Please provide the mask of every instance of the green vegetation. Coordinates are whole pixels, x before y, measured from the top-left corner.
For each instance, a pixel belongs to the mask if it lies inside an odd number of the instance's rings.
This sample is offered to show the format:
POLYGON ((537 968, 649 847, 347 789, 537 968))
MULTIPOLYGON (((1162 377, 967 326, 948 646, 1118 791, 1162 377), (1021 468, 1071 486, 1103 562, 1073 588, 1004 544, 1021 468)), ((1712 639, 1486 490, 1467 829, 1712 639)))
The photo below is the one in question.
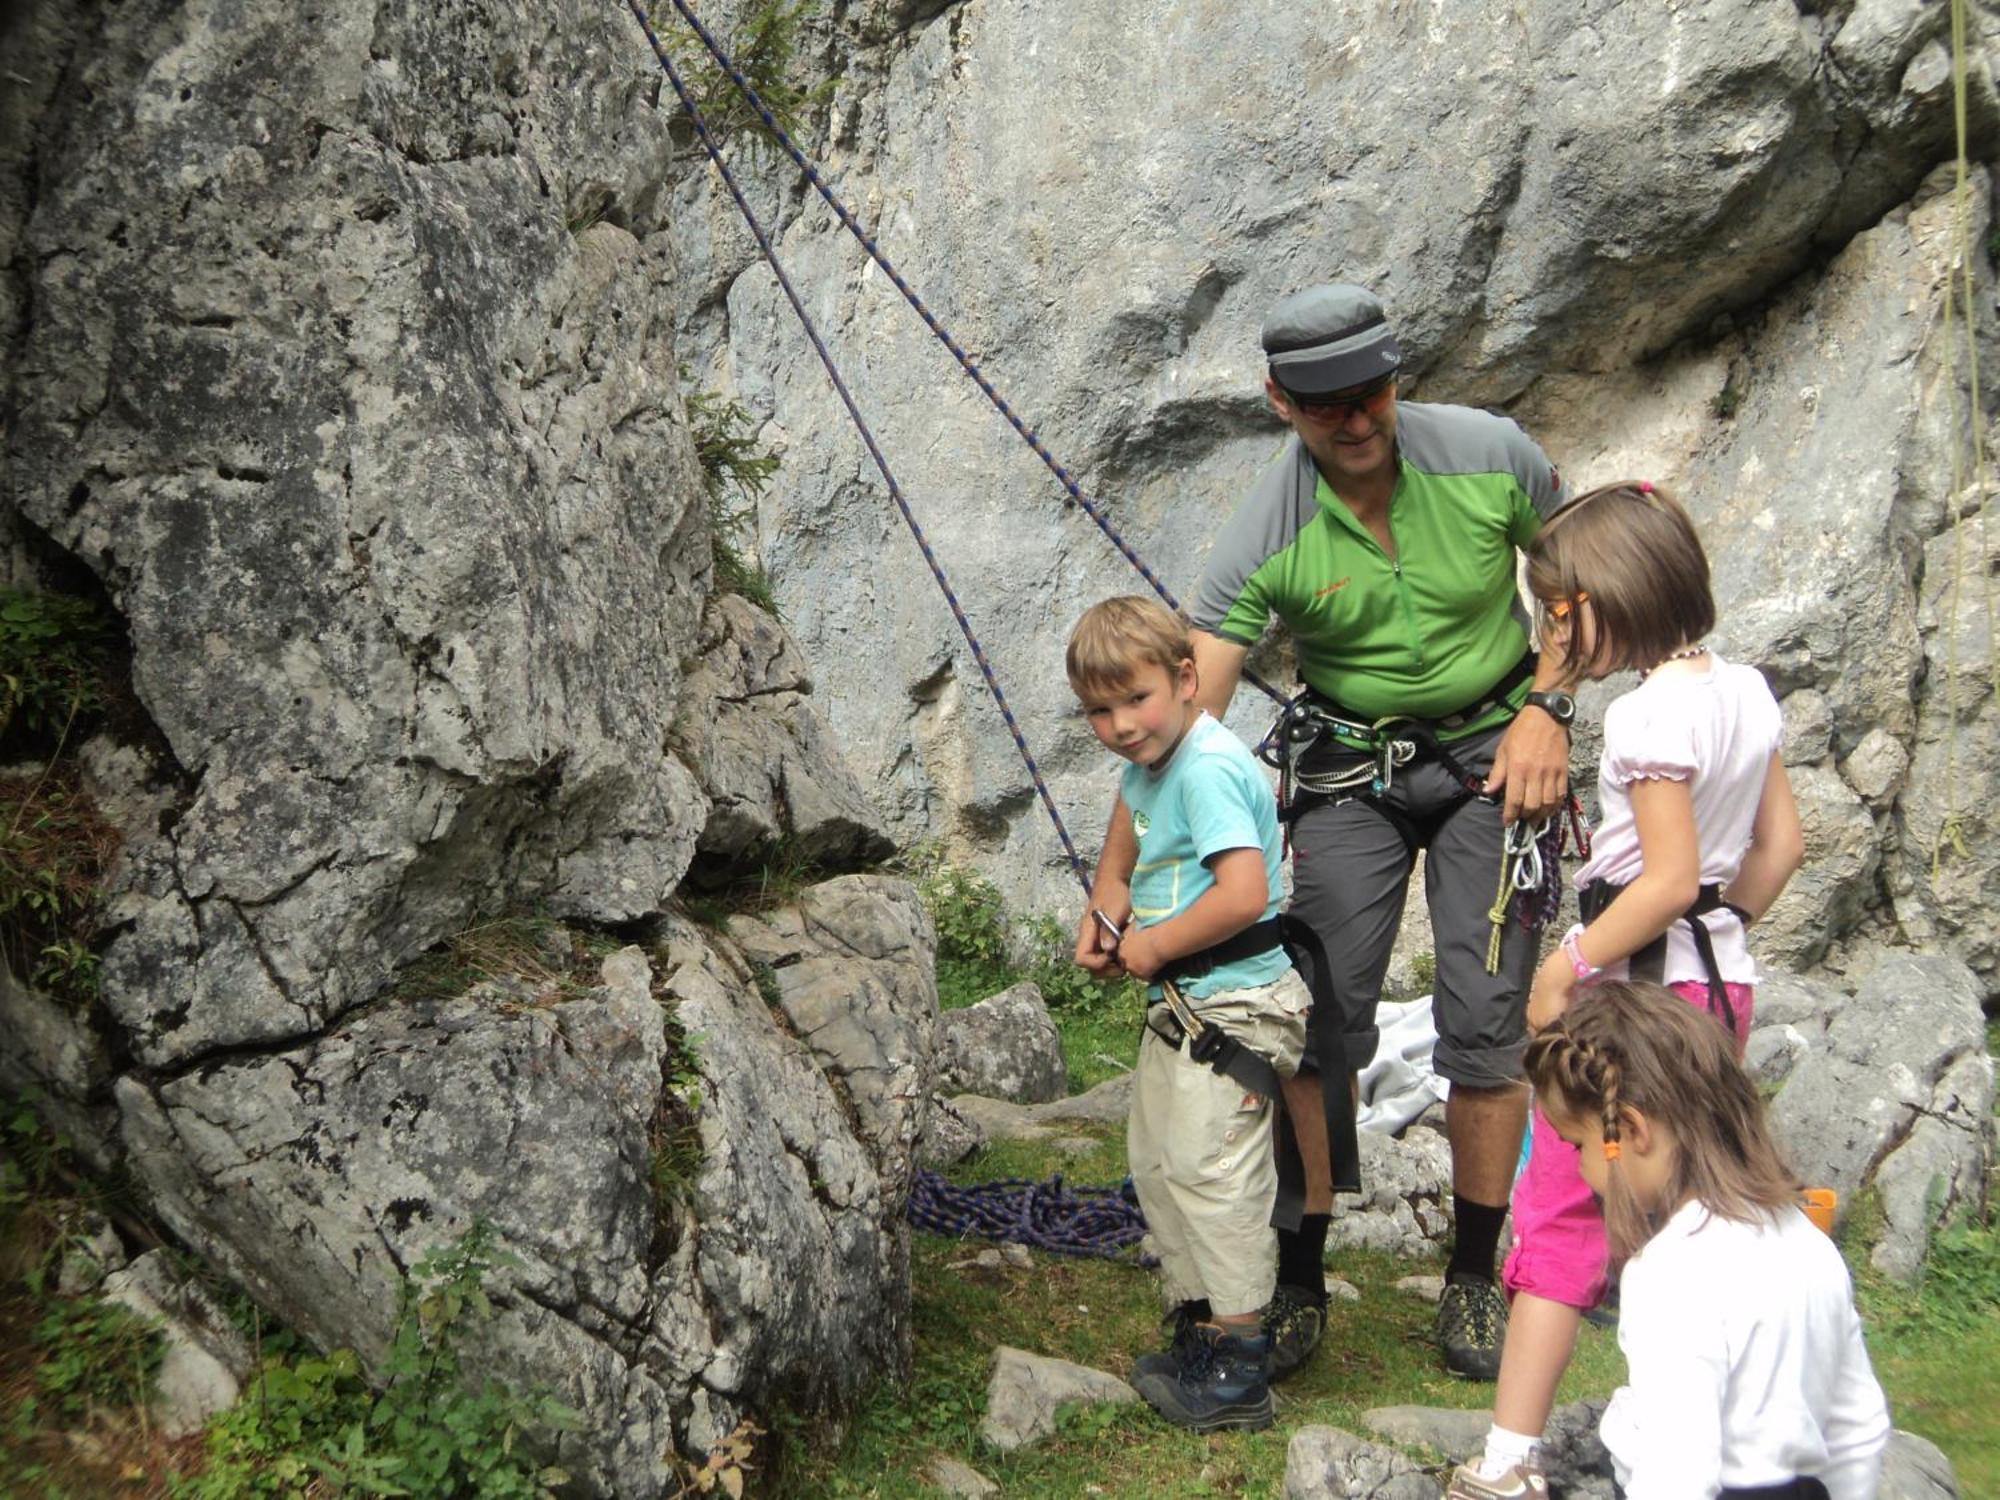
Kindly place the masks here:
POLYGON ((99 893, 105 872, 117 849, 117 836, 85 792, 73 756, 74 747, 102 716, 112 689, 110 662, 116 632, 104 612, 91 600, 61 594, 0 590, 0 764, 25 760, 30 769, 0 776, 0 963, 45 993, 81 1009, 97 996, 99 893))
POLYGON ((465 1335, 494 1315, 484 1287, 492 1271, 520 1263, 494 1246, 491 1230, 477 1223, 459 1241, 425 1256, 402 1286, 395 1331, 381 1368, 382 1389, 371 1391, 351 1350, 266 1361, 252 1393, 209 1425, 206 1467, 171 1486, 171 1494, 190 1500, 219 1500, 312 1493, 544 1500, 569 1478, 561 1469, 539 1463, 529 1450, 537 1438, 578 1427, 578 1415, 547 1396, 517 1396, 504 1383, 472 1375, 463 1365, 465 1335))
POLYGON ((122 1410, 145 1404, 164 1355, 164 1342, 153 1323, 122 1306, 92 1296, 53 1300, 35 1327, 34 1339, 43 1357, 35 1372, 37 1388, 49 1402, 51 1413, 67 1425, 85 1420, 101 1409, 122 1410))
MULTIPOLYGON (((787 133, 800 139, 809 114, 830 102, 839 79, 832 76, 808 85, 798 81, 797 53, 802 28, 819 10, 815 0, 759 0, 741 20, 732 34, 717 40, 787 133)), ((761 160, 779 149, 733 81, 691 31, 676 30, 669 50, 676 66, 719 148, 745 131, 752 157, 761 160)), ((683 112, 674 122, 678 139, 692 144, 695 135, 683 112)))
POLYGON ((1741 403, 1743 392, 1733 374, 1727 377, 1723 386, 1710 401, 1710 413, 1717 421, 1727 421, 1734 416, 1741 403))
POLYGON ((754 528, 755 504, 768 489, 781 461, 757 443, 757 422, 739 402, 714 391, 697 391, 686 397, 686 407, 705 486, 715 566, 716 586, 721 592, 737 594, 774 616, 779 613, 767 574, 745 557, 746 542, 754 528))

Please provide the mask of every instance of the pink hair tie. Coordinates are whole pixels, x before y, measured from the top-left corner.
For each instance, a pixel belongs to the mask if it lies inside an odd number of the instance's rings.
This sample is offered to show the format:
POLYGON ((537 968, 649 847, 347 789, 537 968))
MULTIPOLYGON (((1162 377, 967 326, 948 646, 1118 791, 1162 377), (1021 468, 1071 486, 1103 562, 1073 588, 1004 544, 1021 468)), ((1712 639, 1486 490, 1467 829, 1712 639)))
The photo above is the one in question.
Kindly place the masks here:
POLYGON ((1654 488, 1653 484, 1647 480, 1640 480, 1637 487, 1640 493, 1644 495, 1652 495, 1654 488))

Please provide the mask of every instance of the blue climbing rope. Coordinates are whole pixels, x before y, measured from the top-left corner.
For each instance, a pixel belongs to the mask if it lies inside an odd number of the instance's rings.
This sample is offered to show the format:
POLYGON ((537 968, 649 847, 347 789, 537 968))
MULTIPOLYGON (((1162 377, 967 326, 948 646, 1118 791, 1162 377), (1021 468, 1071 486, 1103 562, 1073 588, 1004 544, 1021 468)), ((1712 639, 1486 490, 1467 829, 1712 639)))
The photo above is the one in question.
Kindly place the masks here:
POLYGON ((841 399, 943 595, 996 704, 1058 836, 1072 871, 1088 898, 1091 887, 1088 870, 1074 846, 1043 777, 982 646, 941 565, 817 327, 783 267, 766 230, 747 201, 735 177, 712 138, 706 122, 637 0, 627 0, 710 160, 715 165, 841 399))
MULTIPOLYGON (((807 178, 823 200, 984 395, 1062 485, 1068 495, 1171 610, 1182 609, 1178 599, 1037 435, 1016 413, 1011 405, 865 230, 826 180, 816 163, 803 152, 755 88, 685 0, 669 0, 761 120, 765 128, 807 178)), ((635 0, 627 0, 670 78, 674 71, 643 9, 635 0)), ((1282 705, 1289 697, 1247 669, 1241 677, 1282 705)), ((677 81, 675 87, 692 117, 695 108, 677 81)), ((749 212, 739 193, 737 203, 749 212)))
POLYGON ((1128 1185, 1115 1188, 1066 1188, 1060 1173, 1044 1184, 1025 1179, 1008 1179, 968 1186, 955 1185, 934 1170, 917 1170, 906 1215, 914 1225, 929 1232, 956 1238, 973 1236, 1071 1256, 1107 1258, 1151 1266, 1157 1259, 1135 1251, 1147 1227, 1128 1185))

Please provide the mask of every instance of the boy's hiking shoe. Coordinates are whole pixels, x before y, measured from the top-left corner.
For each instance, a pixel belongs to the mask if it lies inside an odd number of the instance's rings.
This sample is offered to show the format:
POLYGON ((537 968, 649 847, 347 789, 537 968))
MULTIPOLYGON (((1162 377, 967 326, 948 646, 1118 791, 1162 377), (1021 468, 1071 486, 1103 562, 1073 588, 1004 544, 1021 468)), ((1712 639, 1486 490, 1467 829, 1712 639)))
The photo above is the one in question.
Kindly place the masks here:
POLYGON ((1327 1319, 1327 1305, 1301 1288, 1279 1285, 1264 1313, 1263 1327, 1273 1340, 1270 1379, 1273 1383, 1283 1380, 1306 1363, 1324 1332, 1327 1319))
POLYGON ((1134 1388, 1161 1416, 1174 1425, 1199 1432, 1227 1429, 1256 1430, 1270 1426, 1274 1419, 1274 1406, 1268 1383, 1271 1343, 1269 1333, 1228 1334, 1213 1324, 1197 1324, 1179 1369, 1171 1375, 1159 1372, 1135 1375, 1134 1388))
POLYGON ((1167 1349, 1141 1355, 1135 1362, 1133 1374, 1135 1383, 1142 1376, 1162 1376, 1169 1379, 1176 1377, 1198 1339, 1197 1330, 1200 1320, 1191 1303, 1181 1302, 1163 1323, 1171 1329, 1170 1341, 1167 1349))
POLYGON ((1513 1466, 1497 1479, 1483 1479, 1472 1464, 1462 1465, 1455 1470, 1445 1494, 1445 1500, 1547 1500, 1551 1493, 1548 1482, 1538 1465, 1528 1463, 1513 1466))
POLYGON ((1485 1381, 1497 1379, 1507 1320, 1507 1306, 1499 1289, 1491 1281, 1464 1275, 1447 1283, 1438 1306, 1436 1335, 1447 1372, 1462 1378, 1485 1381))

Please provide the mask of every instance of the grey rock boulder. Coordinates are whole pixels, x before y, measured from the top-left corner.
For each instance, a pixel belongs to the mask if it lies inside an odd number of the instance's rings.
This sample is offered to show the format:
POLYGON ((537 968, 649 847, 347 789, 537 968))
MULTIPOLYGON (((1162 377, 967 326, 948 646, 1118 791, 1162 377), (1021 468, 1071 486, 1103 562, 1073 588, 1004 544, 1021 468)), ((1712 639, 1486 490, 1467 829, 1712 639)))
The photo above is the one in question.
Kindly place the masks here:
POLYGON ((916 1151, 917 1164, 922 1167, 937 1170, 963 1160, 985 1144, 987 1134, 972 1117, 942 1095, 933 1095, 916 1151))
POLYGON ((1771 1106, 1770 1123, 1793 1164, 1809 1183, 1839 1190, 1845 1209, 1870 1182, 1879 1190, 1885 1217, 1884 1234, 1872 1257, 1877 1268, 1905 1280, 1915 1276, 1933 1227, 1982 1202, 1992 1147, 1993 1062, 1986 1052, 1981 983, 1965 965, 1949 957, 1890 956, 1862 980, 1852 998, 1831 1014, 1824 1036, 1795 1063, 1771 1106))
POLYGON ((1288 1443, 1284 1484, 1284 1500, 1438 1500, 1443 1492, 1438 1482, 1401 1454, 1330 1426, 1306 1426, 1295 1432, 1288 1443))
POLYGON ((1953 1465, 1943 1452, 1928 1440, 1901 1430, 1892 1433, 1884 1462, 1877 1500, 1958 1500, 1960 1491, 1953 1465))
POLYGON ((1078 1404, 1129 1404, 1141 1399, 1131 1386, 1116 1377, 1088 1367, 1002 1345, 994 1353, 987 1394, 987 1410, 980 1429, 984 1441, 1003 1452, 1011 1452, 1039 1441, 1055 1432, 1058 1414, 1063 1407, 1078 1404))
MULTIPOLYGON (((1605 1402, 1598 1400, 1569 1403, 1553 1410, 1543 1433, 1542 1463, 1557 1493, 1581 1500, 1612 1500, 1610 1459, 1597 1434, 1605 1402)), ((1428 1450, 1457 1465, 1480 1454, 1491 1419, 1491 1410, 1398 1406, 1368 1410, 1362 1420, 1371 1433, 1400 1445, 1428 1450)))
POLYGON ((950 1092, 976 1094, 1023 1104, 1042 1103, 1066 1097, 1069 1090, 1061 1037, 1036 985, 1025 981, 973 1005, 944 1012, 940 1022, 939 1067, 942 1086, 950 1092))
POLYGON ((1081 1094, 1035 1104, 1024 1104, 972 1094, 954 1096, 950 1103, 989 1139, 1039 1140, 1061 1135, 1065 1125, 1103 1125, 1121 1122, 1129 1115, 1134 1075, 1125 1073, 1113 1076, 1081 1094))
POLYGON ((1362 1196, 1337 1195, 1328 1238, 1329 1249, 1381 1251, 1411 1257, 1428 1254, 1449 1232, 1451 1170, 1449 1144, 1441 1131, 1415 1124, 1398 1137, 1367 1130, 1360 1131, 1362 1196))

